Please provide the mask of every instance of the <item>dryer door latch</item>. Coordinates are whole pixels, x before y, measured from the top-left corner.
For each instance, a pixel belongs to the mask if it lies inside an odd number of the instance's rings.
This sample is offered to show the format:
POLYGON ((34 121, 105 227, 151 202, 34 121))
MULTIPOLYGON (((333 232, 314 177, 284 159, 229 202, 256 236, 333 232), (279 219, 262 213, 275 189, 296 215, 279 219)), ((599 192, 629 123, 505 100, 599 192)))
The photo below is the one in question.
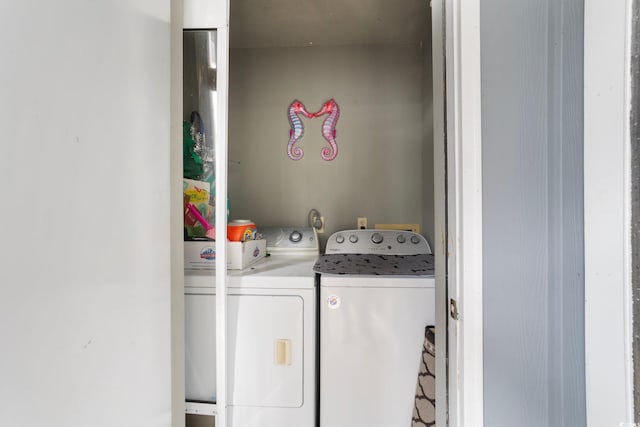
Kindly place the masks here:
POLYGON ((291 340, 287 339, 277 339, 274 343, 274 365, 292 365, 291 350, 291 340))

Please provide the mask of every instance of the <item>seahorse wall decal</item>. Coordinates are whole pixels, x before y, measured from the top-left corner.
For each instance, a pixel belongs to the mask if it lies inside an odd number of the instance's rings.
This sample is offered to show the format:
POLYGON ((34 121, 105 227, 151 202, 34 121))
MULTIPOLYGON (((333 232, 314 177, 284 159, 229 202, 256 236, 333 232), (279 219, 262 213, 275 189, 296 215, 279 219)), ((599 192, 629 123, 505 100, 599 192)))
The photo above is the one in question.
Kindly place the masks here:
POLYGON ((340 116, 340 108, 333 98, 325 102, 320 110, 312 115, 314 117, 318 117, 328 113, 329 115, 324 121, 322 127, 322 134, 324 138, 330 145, 330 147, 322 147, 321 154, 322 158, 326 161, 334 160, 338 154, 338 149, 336 139, 336 128, 337 122, 340 116))
POLYGON ((304 127, 302 122, 298 116, 301 113, 308 118, 312 118, 314 116, 307 111, 305 106, 299 100, 295 100, 288 106, 288 117, 290 125, 289 138, 287 150, 287 154, 291 160, 300 160, 305 155, 301 147, 295 145, 302 137, 304 133, 304 127))

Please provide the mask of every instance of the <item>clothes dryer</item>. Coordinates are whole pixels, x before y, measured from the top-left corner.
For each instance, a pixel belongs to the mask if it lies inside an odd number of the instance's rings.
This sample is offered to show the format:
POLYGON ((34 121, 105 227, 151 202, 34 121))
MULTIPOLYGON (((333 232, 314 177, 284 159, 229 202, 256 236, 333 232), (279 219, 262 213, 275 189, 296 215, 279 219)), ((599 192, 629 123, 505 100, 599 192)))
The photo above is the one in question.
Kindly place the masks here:
MULTIPOLYGON (((228 271, 227 322, 228 370, 228 420, 231 427, 277 427, 288 426, 315 427, 316 353, 316 298, 314 264, 318 255, 318 239, 314 228, 278 228, 259 229, 267 239, 267 257, 242 271, 228 271)), ((215 339, 215 272, 187 271, 185 277, 186 349, 186 396, 189 401, 216 402, 215 339)))

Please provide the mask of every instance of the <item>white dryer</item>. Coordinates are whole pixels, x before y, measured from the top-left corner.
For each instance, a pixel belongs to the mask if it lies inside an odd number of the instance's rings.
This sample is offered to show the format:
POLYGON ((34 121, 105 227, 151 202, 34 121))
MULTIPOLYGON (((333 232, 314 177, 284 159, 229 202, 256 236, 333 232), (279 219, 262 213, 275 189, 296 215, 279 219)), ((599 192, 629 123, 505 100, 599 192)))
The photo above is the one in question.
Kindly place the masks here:
POLYGON ((422 236, 411 232, 384 230, 352 230, 334 233, 328 240, 325 255, 320 256, 314 268, 320 275, 320 427, 406 427, 411 425, 415 393, 426 326, 435 324, 435 285, 432 255, 428 244, 422 236))
MULTIPOLYGON (((228 313, 228 424, 233 427, 281 427, 286 426, 315 427, 316 351, 315 332, 316 302, 315 275, 313 267, 318 255, 318 240, 314 228, 278 228, 259 229, 267 239, 267 257, 242 271, 229 271, 227 307, 228 313)), ((215 272, 187 271, 185 276, 186 368, 186 397, 189 402, 216 402, 215 343, 215 272)))

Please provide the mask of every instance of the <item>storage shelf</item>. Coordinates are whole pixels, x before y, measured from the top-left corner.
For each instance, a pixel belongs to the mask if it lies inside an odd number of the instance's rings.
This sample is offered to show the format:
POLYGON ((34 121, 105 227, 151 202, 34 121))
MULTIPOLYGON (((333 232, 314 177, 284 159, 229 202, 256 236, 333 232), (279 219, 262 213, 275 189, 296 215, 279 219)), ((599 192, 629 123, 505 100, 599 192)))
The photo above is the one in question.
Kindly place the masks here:
POLYGON ((217 406, 215 403, 199 402, 191 402, 187 401, 185 404, 185 414, 196 415, 217 416, 217 406))

